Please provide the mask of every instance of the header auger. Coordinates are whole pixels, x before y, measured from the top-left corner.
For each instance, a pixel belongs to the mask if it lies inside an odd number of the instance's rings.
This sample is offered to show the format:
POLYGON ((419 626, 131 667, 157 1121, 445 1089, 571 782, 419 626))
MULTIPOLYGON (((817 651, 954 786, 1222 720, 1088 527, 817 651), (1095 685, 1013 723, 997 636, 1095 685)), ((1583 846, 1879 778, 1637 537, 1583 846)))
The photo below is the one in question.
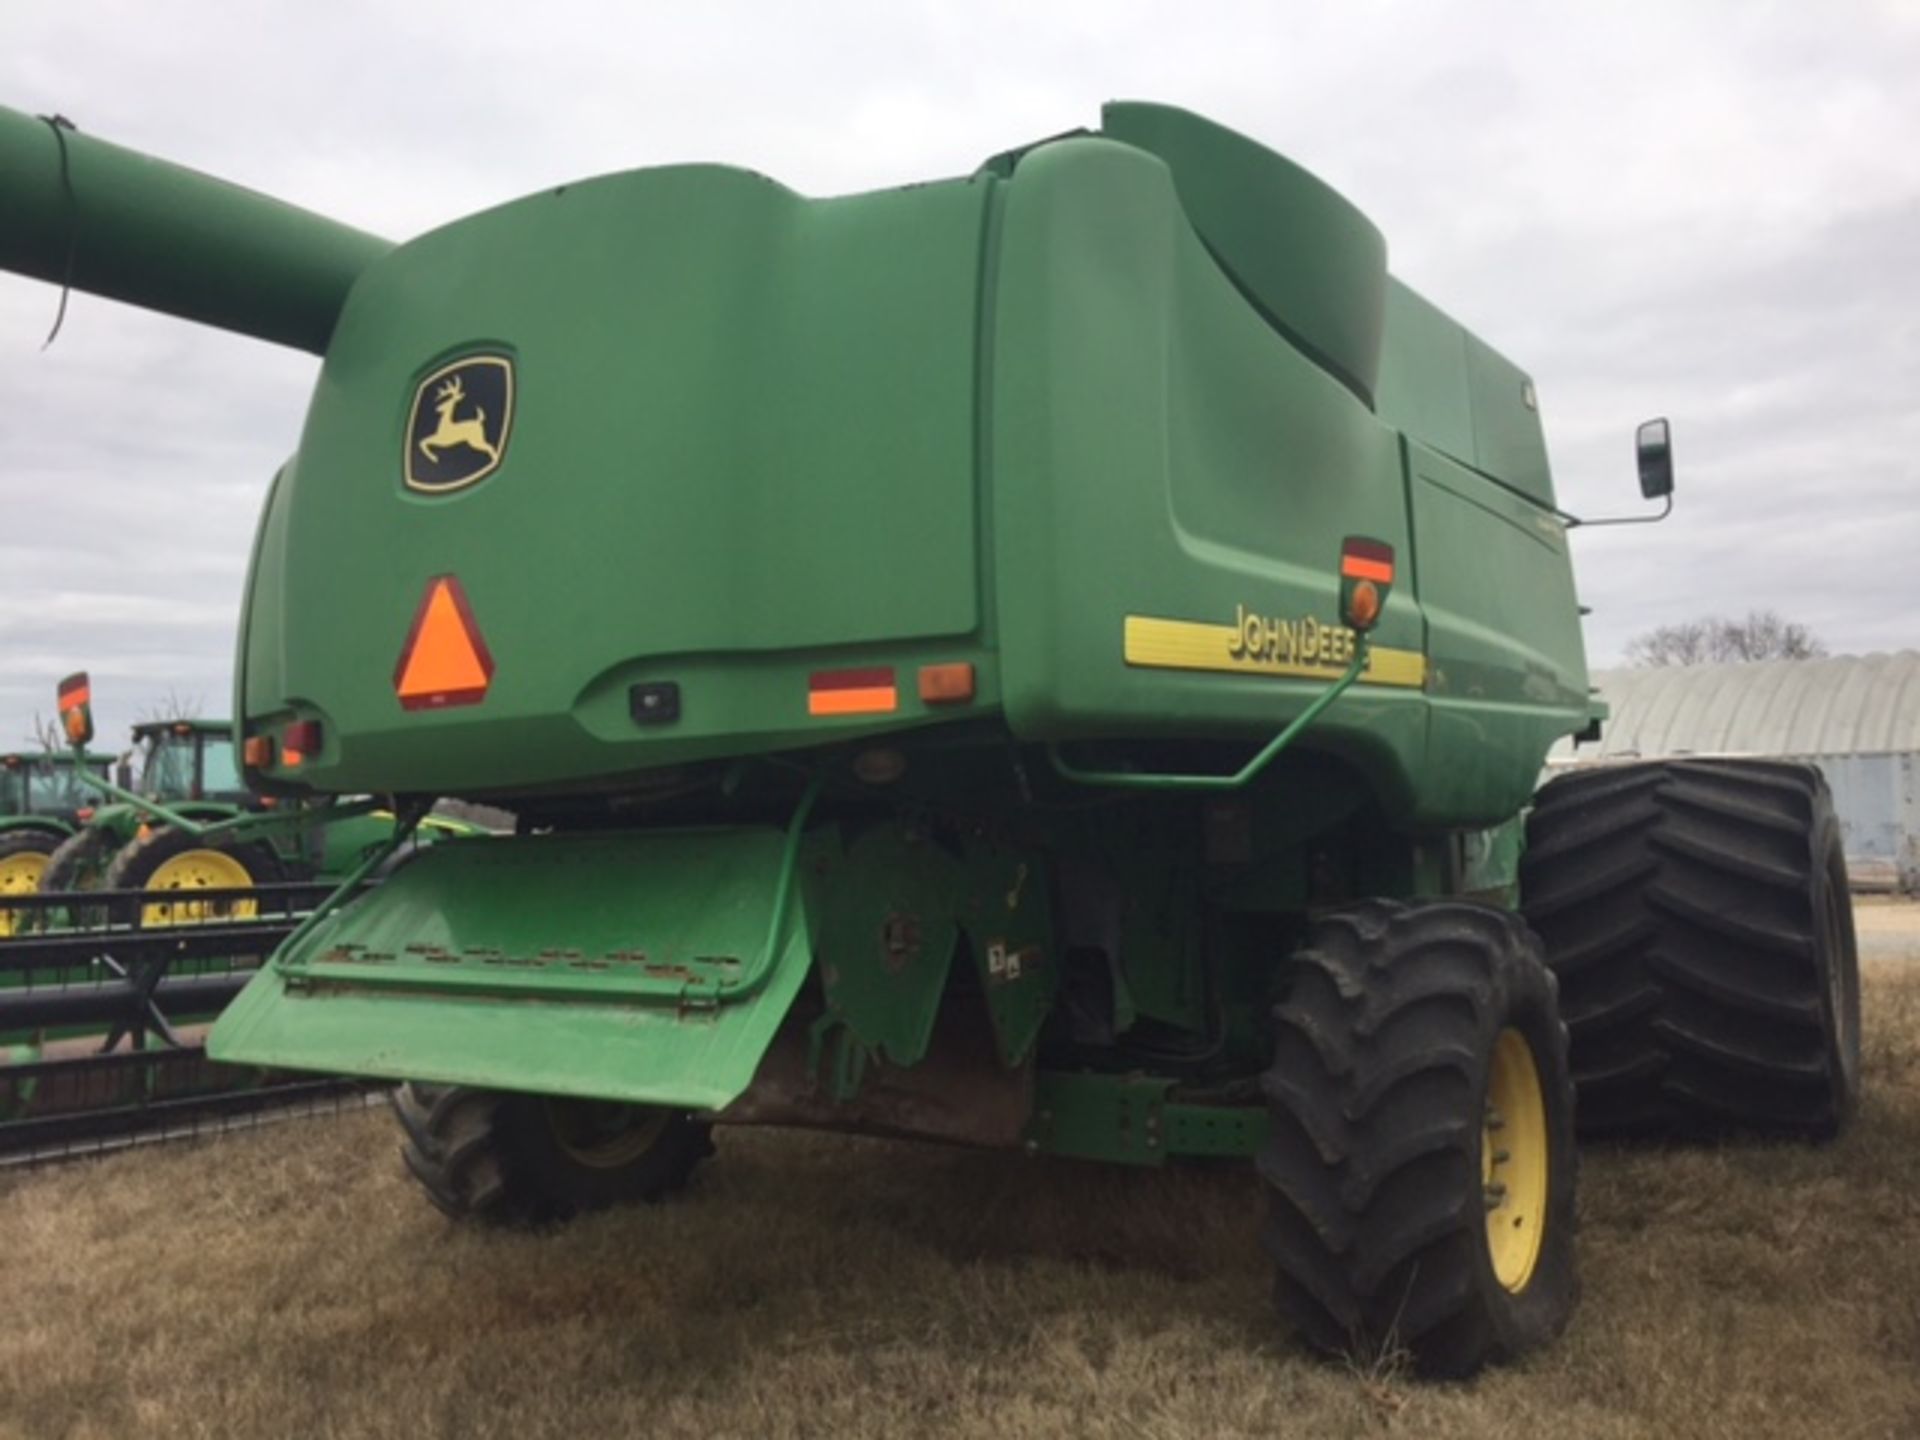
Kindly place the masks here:
MULTIPOLYGON (((59 280, 64 236, 79 235, 74 281, 326 353, 299 448, 271 485, 251 562, 235 670, 248 782, 275 797, 393 794, 404 817, 449 794, 514 810, 514 837, 441 843, 315 913, 219 1022, 213 1052, 243 1062, 396 1078, 407 1164, 443 1210, 480 1219, 545 1219, 683 1187, 719 1123, 789 1123, 922 1136, 1135 1164, 1244 1156, 1268 1192, 1279 1307, 1316 1348, 1404 1346, 1427 1371, 1459 1375, 1547 1341, 1573 1305, 1574 1085, 1608 1094, 1608 1116, 1667 1130, 1738 1124, 1825 1134, 1852 1101, 1851 941, 1820 878, 1832 838, 1823 786, 1753 766, 1647 767, 1549 791, 1523 871, 1522 827, 1549 744, 1599 723, 1533 383, 1518 367, 1389 274, 1379 230, 1328 186, 1253 142, 1182 110, 1121 102, 1099 126, 993 156, 970 176, 816 201, 742 169, 689 164, 547 188, 391 248, 246 195, 235 218, 183 244, 176 202, 212 183, 68 144, 76 201, 56 183, 60 135, 20 117, 0 128, 30 179, 34 272, 59 280), (1806 853, 1757 877, 1689 849, 1693 814, 1736 823, 1771 804, 1766 833, 1806 853), (1729 1076, 1742 1065, 1778 1071, 1765 1103, 1724 1111, 1729 1076), (1620 880, 1597 911, 1568 869, 1603 851, 1620 880), (246 255, 258 287, 210 296, 184 283, 246 255), (1763 957, 1699 908, 1768 915, 1763 957), (117 289, 93 255, 146 259, 117 289)), ((1651 499, 1672 489, 1665 433, 1647 432, 1640 463, 1651 499)))

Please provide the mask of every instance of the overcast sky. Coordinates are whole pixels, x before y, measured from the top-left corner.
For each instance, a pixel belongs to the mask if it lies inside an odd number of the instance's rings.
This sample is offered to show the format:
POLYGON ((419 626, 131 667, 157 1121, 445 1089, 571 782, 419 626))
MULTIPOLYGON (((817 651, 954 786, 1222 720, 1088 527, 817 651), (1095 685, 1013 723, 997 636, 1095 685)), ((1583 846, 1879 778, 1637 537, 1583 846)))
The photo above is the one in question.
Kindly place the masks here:
MULTIPOLYGON (((966 172, 1001 148, 1097 121, 1100 102, 1118 96, 1178 103, 1245 131, 1314 171, 1367 211, 1387 235, 1392 268, 1535 375, 1564 506, 1593 515, 1636 507, 1630 433, 1643 417, 1672 415, 1679 471, 1678 509, 1666 525, 1590 531, 1574 541, 1594 663, 1613 661, 1628 636, 1660 622, 1767 605, 1806 623, 1837 653, 1920 645, 1920 3, 1376 4, 893 3, 816 5, 496 3, 46 3, 0 0, 0 105, 68 115, 87 132, 180 161, 397 239, 541 186, 611 170, 701 158, 742 163, 816 195, 966 172)), ((175 696, 224 715, 244 558, 268 478, 294 444, 318 362, 307 356, 77 295, 53 348, 40 350, 58 299, 53 288, 0 275, 0 749, 24 739, 59 674, 89 667, 104 736, 175 696)))

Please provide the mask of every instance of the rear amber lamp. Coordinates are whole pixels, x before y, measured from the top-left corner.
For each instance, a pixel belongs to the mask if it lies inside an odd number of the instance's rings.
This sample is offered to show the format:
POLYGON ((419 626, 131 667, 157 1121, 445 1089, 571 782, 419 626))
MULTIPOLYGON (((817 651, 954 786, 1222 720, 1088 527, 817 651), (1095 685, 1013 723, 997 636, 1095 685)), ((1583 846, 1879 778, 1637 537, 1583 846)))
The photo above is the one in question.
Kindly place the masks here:
POLYGON ((928 704, 945 704, 970 702, 975 696, 975 673, 973 665, 969 661, 922 666, 918 672, 919 699, 928 704))
POLYGON ((1381 605, 1378 589, 1372 581, 1362 579, 1353 584, 1348 604, 1347 621, 1353 628, 1363 630, 1370 629, 1379 617, 1381 605))
POLYGON ((291 758, 286 761, 290 764, 298 764, 301 759, 319 754, 322 747, 322 727, 319 721, 305 720, 290 724, 284 732, 282 741, 284 754, 291 758))
POLYGON ((82 825, 89 823, 96 813, 94 807, 78 807, 74 812, 75 820, 82 825))
POLYGON ((271 736, 257 735, 246 739, 243 746, 243 759, 246 766, 253 769, 262 769, 267 767, 273 762, 274 746, 271 736))
POLYGON ((193 732, 193 728, 191 724, 183 722, 175 723, 172 727, 172 732, 178 736, 190 736, 193 732))

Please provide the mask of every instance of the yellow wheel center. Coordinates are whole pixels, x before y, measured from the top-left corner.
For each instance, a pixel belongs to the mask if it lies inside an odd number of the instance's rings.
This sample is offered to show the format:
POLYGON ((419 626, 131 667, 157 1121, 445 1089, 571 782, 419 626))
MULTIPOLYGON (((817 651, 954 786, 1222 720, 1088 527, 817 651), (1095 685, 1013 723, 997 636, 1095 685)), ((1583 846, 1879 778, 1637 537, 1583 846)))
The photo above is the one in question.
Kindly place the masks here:
MULTIPOLYGON (((48 863, 48 855, 28 850, 0 858, 0 897, 35 894, 48 863)), ((0 910, 0 936, 14 934, 18 928, 19 912, 0 910)))
MULTIPOLYGON (((170 857, 157 867, 144 886, 147 891, 184 891, 251 887, 256 881, 243 863, 229 853, 212 849, 195 849, 170 857)), ((144 905, 142 912, 142 926, 157 927, 208 922, 215 920, 252 918, 258 915, 257 902, 250 900, 221 900, 144 905)))
POLYGON ((1489 1251, 1496 1277, 1509 1292, 1519 1293, 1529 1284, 1541 1253, 1549 1187, 1549 1150, 1545 1100, 1531 1046, 1518 1030, 1506 1027, 1497 1037, 1490 1067, 1482 1140, 1482 1169, 1489 1251))
POLYGON ((557 1146, 575 1162, 594 1169, 618 1169, 636 1160, 659 1140, 671 1118, 670 1111, 613 1102, 547 1099, 546 1108, 549 1125, 557 1146))

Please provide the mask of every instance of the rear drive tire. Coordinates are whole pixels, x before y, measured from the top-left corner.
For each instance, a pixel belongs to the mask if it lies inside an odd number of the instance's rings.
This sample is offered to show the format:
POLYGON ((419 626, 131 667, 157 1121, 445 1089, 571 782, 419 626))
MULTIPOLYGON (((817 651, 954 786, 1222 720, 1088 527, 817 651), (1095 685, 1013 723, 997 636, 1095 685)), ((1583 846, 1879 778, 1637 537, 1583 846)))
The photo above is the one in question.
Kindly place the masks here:
MULTIPOLYGON (((0 899, 31 895, 41 890, 41 880, 61 837, 44 830, 24 828, 0 832, 0 899)), ((37 925, 32 912, 19 912, 0 908, 0 937, 37 925)))
POLYGON ((65 838, 52 853, 47 868, 40 881, 42 891, 72 891, 99 888, 118 842, 111 831, 101 827, 86 826, 65 838))
POLYGON ((1273 1116, 1273 1135, 1258 1164, 1271 1196, 1265 1243, 1276 1272, 1275 1305, 1314 1349, 1369 1362, 1404 1350, 1425 1375, 1461 1377, 1536 1348, 1563 1330, 1578 1296, 1573 1233, 1577 1168, 1566 1035, 1536 936, 1513 914, 1464 902, 1395 903, 1376 901, 1318 919, 1286 971, 1282 1002, 1274 1009, 1275 1053, 1262 1085, 1273 1116))
MULTIPOLYGON (((282 882, 286 874, 278 854, 267 842, 220 843, 170 827, 160 827, 126 845, 114 857, 105 874, 105 888, 183 892, 208 888, 234 888, 282 882)), ((185 900, 141 905, 141 924, 153 926, 254 918, 259 908, 252 900, 197 902, 185 900)))
POLYGON ((1535 799, 1521 871, 1523 907, 1562 983, 1583 1132, 1598 1135, 1702 1136, 1737 1131, 1826 1140, 1841 1133, 1857 1105, 1860 1083, 1860 1007, 1857 951, 1839 828, 1826 782, 1816 766, 1785 762, 1692 760, 1601 767, 1556 778, 1535 799))
POLYGON ((713 1151, 709 1125, 682 1112, 640 1106, 408 1082, 395 1090, 390 1099, 403 1130, 402 1159, 437 1208, 453 1218, 503 1224, 546 1224, 617 1205, 656 1200, 685 1187, 695 1166, 713 1151))

